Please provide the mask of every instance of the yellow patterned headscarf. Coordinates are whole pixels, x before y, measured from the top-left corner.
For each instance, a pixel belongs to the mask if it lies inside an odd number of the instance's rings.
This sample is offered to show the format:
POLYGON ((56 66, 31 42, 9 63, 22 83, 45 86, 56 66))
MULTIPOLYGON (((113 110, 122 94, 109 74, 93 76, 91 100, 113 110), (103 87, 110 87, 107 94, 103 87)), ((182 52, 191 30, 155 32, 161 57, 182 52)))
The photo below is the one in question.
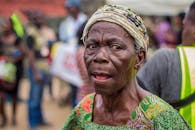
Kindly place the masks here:
POLYGON ((136 52, 140 52, 140 50, 142 50, 147 51, 147 47, 149 42, 149 39, 147 33, 146 28, 140 16, 139 16, 131 10, 131 9, 116 5, 106 5, 96 11, 91 17, 88 21, 84 29, 83 34, 83 41, 85 44, 85 40, 88 34, 90 27, 95 23, 101 21, 105 21, 114 23, 119 25, 123 27, 135 40, 135 46, 136 52))

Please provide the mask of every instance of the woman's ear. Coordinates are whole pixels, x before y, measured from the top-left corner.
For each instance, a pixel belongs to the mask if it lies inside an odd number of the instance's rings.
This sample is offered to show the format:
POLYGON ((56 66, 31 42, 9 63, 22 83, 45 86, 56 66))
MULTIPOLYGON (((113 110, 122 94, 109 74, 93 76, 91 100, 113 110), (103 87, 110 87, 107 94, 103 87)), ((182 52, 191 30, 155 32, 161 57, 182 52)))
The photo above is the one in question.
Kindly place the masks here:
POLYGON ((136 59, 135 68, 137 70, 139 70, 142 65, 145 61, 146 56, 146 52, 142 50, 143 51, 141 51, 136 55, 136 59))

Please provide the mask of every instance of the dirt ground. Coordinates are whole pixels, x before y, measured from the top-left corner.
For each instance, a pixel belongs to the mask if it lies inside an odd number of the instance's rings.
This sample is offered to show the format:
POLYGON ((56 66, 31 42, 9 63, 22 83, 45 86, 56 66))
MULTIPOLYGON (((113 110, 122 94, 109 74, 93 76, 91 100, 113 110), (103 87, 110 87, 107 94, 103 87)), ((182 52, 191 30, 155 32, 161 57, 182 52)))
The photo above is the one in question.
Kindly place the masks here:
MULTIPOLYGON (((55 100, 51 100, 47 91, 47 87, 45 90, 44 95, 43 106, 44 116, 47 122, 51 123, 51 126, 47 127, 40 127, 39 130, 61 130, 61 128, 68 115, 71 111, 71 107, 69 106, 65 106, 61 107, 57 104, 56 100, 60 91, 62 91, 63 90, 59 90, 59 83, 54 79, 53 85, 54 99, 55 100)), ((2 128, 0 128, 0 130, 29 130, 28 126, 27 113, 27 101, 29 92, 29 83, 27 79, 23 79, 22 82, 20 90, 20 97, 22 100, 23 101, 19 103, 17 117, 17 125, 15 126, 11 126, 10 120, 11 114, 11 106, 9 102, 6 105, 6 111, 8 118, 8 122, 6 127, 2 128)), ((65 86, 63 92, 64 90, 66 94, 69 90, 68 86, 65 86)))

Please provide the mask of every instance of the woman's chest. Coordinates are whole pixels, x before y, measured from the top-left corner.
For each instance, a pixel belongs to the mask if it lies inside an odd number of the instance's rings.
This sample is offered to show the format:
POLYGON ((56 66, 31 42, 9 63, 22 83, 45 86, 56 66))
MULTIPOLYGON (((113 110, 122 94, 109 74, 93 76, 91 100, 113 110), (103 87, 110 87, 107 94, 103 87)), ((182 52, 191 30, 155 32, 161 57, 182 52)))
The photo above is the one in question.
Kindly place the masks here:
POLYGON ((128 114, 129 112, 124 111, 112 113, 107 112, 109 113, 107 113, 103 112, 94 110, 93 117, 93 122, 98 124, 112 126, 118 126, 127 125, 129 120, 130 120, 130 114, 128 114))

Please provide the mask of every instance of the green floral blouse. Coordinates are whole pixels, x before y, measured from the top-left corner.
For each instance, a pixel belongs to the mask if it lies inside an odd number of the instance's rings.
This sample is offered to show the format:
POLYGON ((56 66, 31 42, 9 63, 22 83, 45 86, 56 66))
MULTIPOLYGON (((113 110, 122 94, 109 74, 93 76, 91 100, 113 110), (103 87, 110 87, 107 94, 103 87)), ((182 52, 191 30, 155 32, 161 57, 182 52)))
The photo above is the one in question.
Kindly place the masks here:
POLYGON ((61 129, 64 130, 155 130, 191 130, 191 128, 175 109, 174 109, 168 104, 164 101, 158 97, 154 95, 147 96, 142 100, 137 108, 133 111, 131 115, 129 115, 129 119, 127 125, 121 126, 110 126, 100 125, 92 122, 92 116, 94 101, 95 94, 90 94, 83 99, 78 106, 75 107, 65 123, 63 128, 61 129))

